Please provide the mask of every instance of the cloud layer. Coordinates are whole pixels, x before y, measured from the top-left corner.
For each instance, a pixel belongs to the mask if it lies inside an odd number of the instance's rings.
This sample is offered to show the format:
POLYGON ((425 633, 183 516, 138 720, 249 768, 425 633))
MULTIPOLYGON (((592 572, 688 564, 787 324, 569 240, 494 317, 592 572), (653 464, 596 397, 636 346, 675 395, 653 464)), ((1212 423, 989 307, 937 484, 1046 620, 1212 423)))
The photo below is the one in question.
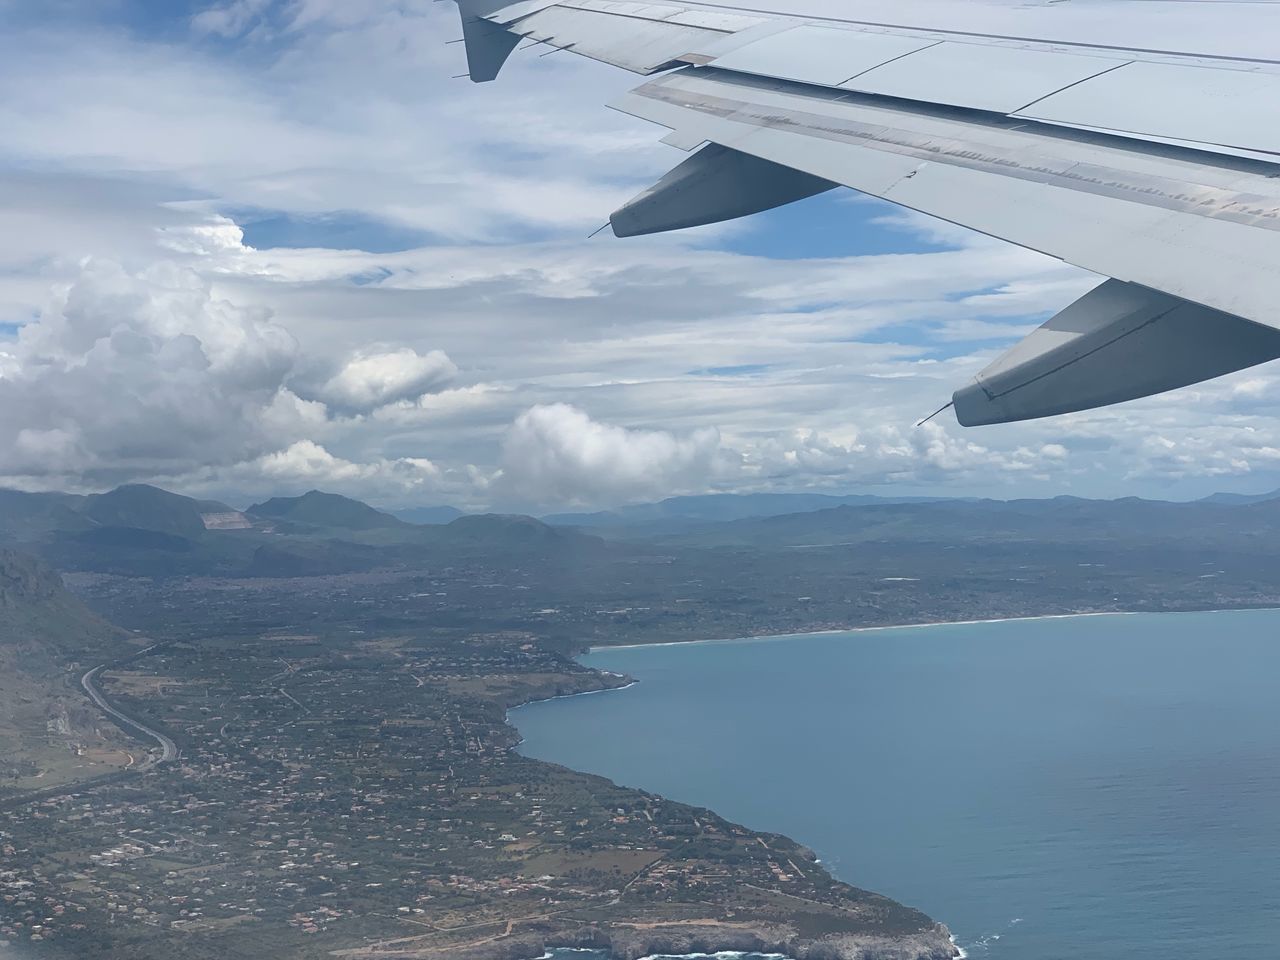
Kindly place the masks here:
POLYGON ((140 16, 100 29, 97 8, 69 3, 83 15, 26 17, 0 38, 0 468, 0 486, 89 489, 139 479, 237 500, 320 485, 387 504, 441 502, 515 510, 608 503, 705 490, 821 489, 994 495, 1179 495, 1280 486, 1280 379, 1270 367, 1123 407, 1032 424, 965 431, 944 419, 913 427, 994 356, 1097 281, 1051 260, 883 206, 831 194, 788 214, 677 236, 625 242, 584 239, 613 209, 680 159, 651 129, 600 106, 635 78, 569 57, 517 56, 498 85, 482 88, 447 79, 460 71, 455 9, 429 0, 228 0, 156 23, 140 16), (812 258, 795 257, 790 236, 828 235, 812 258))

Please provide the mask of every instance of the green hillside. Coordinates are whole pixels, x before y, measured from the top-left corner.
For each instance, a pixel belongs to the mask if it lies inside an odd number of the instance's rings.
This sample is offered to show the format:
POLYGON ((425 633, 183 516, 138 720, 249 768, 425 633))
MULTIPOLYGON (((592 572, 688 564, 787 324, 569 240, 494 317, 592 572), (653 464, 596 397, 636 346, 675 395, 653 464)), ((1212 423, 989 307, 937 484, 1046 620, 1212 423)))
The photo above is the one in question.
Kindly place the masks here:
POLYGON ((363 531, 407 526, 404 521, 361 502, 342 496, 313 490, 299 497, 279 497, 252 506, 245 512, 252 518, 274 520, 313 527, 363 531))
POLYGON ((87 662, 121 648, 126 639, 124 633, 100 620, 64 588, 59 576, 34 558, 0 549, 0 795, 57 785, 116 770, 128 762, 129 741, 94 709, 79 689, 78 679, 87 662))

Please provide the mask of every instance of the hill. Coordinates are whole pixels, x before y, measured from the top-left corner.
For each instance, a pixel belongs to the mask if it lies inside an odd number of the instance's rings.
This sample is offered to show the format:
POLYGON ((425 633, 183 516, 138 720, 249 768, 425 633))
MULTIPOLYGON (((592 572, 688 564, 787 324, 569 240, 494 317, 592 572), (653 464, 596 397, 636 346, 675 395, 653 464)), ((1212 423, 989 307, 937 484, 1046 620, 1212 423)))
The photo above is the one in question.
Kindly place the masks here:
POLYGON ((32 557, 0 549, 0 797, 11 792, 53 786, 116 769, 127 763, 127 740, 93 711, 77 687, 78 664, 94 653, 123 643, 125 634, 101 621, 65 589, 58 575, 32 557))
POLYGON ((0 540, 22 543, 40 540, 56 534, 73 535, 101 529, 122 530, 140 530, 188 540, 201 538, 206 528, 203 516, 222 514, 235 515, 235 511, 224 503, 197 500, 148 485, 134 484, 122 486, 107 493, 82 496, 59 493, 29 493, 11 490, 0 490, 0 540))
POLYGON ((594 529, 606 534, 626 528, 644 528, 649 532, 674 532, 691 527, 744 519, 814 512, 842 506, 864 506, 889 504, 937 502, 937 498, 896 498, 867 495, 777 494, 716 494, 670 498, 660 502, 631 505, 594 513, 562 513, 542 517, 547 523, 559 526, 575 526, 594 529))
POLYGON ((395 510, 392 514, 405 522, 418 525, 442 525, 467 515, 463 510, 450 506, 437 506, 433 507, 418 507, 395 510))
POLYGON ((1041 544, 1047 549, 1067 544, 1103 544, 1119 549, 1173 542, 1209 548, 1224 545, 1249 550, 1272 542, 1280 533, 1280 501, 1271 500, 1232 507, 1205 503, 1179 503, 1128 498, 1108 501, 1061 497, 1049 500, 967 501, 846 506, 810 513, 742 520, 661 538, 666 542, 704 545, 748 545, 767 547, 869 543, 944 544, 968 550, 996 543, 1041 544))
POLYGON ((543 551, 569 545, 600 544, 600 539, 571 530, 557 529, 544 522, 528 516, 491 514, 465 516, 455 520, 444 527, 441 538, 442 543, 494 549, 500 551, 543 551))
POLYGON ((339 495, 313 490, 299 497, 278 497, 249 507, 246 513, 252 518, 284 522, 308 527, 363 531, 401 527, 406 525, 404 521, 361 502, 339 495))
POLYGON ((1237 506, 1258 503, 1280 499, 1280 490, 1259 494, 1216 493, 1198 502, 1210 504, 1230 506, 1237 506))
POLYGON ((62 493, 29 493, 20 491, 0 489, 0 541, 7 540, 15 542, 28 541, 46 535, 52 530, 79 531, 92 526, 94 522, 83 513, 86 498, 62 493))
POLYGON ((207 509, 212 505, 147 485, 126 485, 104 494, 88 496, 84 501, 83 514, 101 527, 145 530, 187 539, 196 539, 203 535, 205 527, 202 517, 203 513, 227 512, 232 509, 224 505, 215 505, 221 509, 207 509))

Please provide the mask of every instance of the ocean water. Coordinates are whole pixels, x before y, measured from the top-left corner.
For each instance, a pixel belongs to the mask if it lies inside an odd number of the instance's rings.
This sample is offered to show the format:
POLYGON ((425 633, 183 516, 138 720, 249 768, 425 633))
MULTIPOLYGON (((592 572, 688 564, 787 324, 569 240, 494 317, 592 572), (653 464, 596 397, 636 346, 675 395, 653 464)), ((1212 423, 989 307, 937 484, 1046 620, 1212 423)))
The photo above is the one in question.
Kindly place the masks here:
POLYGON ((626 690, 530 705, 512 712, 527 753, 712 809, 747 826, 785 833, 811 846, 839 878, 920 908, 949 925, 973 960, 1148 960, 1280 957, 1280 611, 1098 617, 897 629, 774 639, 603 650, 584 658, 592 666, 632 675, 641 682, 626 690))

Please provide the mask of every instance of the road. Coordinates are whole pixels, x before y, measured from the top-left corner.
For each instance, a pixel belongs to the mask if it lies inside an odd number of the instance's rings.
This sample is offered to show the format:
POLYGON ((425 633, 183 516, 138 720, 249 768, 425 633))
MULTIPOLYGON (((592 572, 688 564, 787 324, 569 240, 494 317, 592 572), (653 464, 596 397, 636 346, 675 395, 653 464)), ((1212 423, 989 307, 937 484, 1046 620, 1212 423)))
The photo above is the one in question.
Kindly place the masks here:
MULTIPOLYGON (((102 664, 86 672, 81 679, 81 686, 98 707, 108 714, 120 725, 155 741, 161 746, 161 754, 159 758, 149 762, 138 769, 148 769, 157 765, 174 761, 180 756, 177 746, 171 738, 120 711, 109 703, 96 685, 98 675, 111 664, 102 664)), ((150 653, 152 647, 140 655, 150 653)))

